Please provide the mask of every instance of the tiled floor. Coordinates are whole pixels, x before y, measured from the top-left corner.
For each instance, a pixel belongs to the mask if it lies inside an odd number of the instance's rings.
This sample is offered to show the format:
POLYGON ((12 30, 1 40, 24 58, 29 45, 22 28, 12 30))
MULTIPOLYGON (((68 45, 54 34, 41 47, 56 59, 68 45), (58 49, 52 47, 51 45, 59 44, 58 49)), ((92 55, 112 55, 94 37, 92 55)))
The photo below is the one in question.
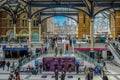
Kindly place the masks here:
MULTIPOLYGON (((21 73, 20 77, 21 79, 22 80, 54 80, 56 79, 51 76, 54 76, 54 73, 49 72, 51 73, 46 73, 35 75, 34 75, 27 73, 21 73), (46 75, 45 76, 47 75, 46 79, 44 76, 42 79, 42 76, 46 75)), ((111 64, 107 64, 107 67, 109 72, 105 74, 109 75, 108 76, 109 80, 120 80, 120 75, 119 71, 120 73, 120 68, 115 66, 111 64)), ((69 74, 71 73, 68 74, 67 72, 66 79, 64 80, 78 80, 78 76, 79 78, 80 76, 81 80, 85 80, 85 74, 81 74, 77 75, 74 73, 69 74), (74 76, 72 78, 68 78, 68 76, 74 76)), ((9 72, 7 71, 3 71, 1 68, 0 70, 0 80, 8 80, 9 74, 9 72)), ((94 80, 102 80, 102 77, 99 75, 95 75, 94 78, 94 80)), ((105 47, 103 45, 105 44, 97 44, 94 46, 99 47, 105 47)), ((89 44, 85 44, 87 45, 81 45, 84 47, 89 46, 89 44)), ((34 62, 30 61, 32 62, 29 64, 33 64, 34 66, 34 62)), ((88 63, 84 63, 87 64, 88 66, 88 63)), ((61 72, 59 75, 60 77, 61 72)), ((60 78, 58 79, 60 80, 60 78)))

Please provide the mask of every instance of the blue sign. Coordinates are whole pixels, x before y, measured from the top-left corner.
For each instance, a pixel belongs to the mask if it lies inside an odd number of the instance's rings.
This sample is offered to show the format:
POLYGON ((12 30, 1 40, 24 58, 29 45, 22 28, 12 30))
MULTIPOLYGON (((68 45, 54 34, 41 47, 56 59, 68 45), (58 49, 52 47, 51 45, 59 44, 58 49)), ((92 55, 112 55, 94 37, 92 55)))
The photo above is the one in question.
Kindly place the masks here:
POLYGON ((3 48, 3 51, 7 50, 14 51, 26 50, 28 50, 28 48, 5 48, 7 47, 3 48))

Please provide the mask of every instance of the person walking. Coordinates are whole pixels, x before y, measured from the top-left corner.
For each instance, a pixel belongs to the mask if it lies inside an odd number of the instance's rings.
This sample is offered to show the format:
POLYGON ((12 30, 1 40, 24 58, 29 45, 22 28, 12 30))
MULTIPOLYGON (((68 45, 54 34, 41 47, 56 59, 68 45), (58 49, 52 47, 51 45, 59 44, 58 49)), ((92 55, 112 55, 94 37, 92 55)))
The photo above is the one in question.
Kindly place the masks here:
POLYGON ((9 61, 6 63, 7 67, 7 71, 9 71, 10 66, 10 62, 9 61))
POLYGON ((106 63, 107 62, 103 62, 103 66, 107 71, 106 63))

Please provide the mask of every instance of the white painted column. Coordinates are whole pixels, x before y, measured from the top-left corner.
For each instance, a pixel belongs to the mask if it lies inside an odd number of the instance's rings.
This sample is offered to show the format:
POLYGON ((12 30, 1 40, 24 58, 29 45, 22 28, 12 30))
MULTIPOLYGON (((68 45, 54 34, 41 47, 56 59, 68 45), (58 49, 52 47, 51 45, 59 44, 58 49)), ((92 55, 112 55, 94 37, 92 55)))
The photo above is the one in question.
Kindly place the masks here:
POLYGON ((13 24, 14 30, 14 38, 16 38, 16 24, 13 24))
POLYGON ((65 42, 63 42, 64 48, 64 54, 66 50, 65 43, 65 42))
POLYGON ((93 59, 95 59, 94 50, 94 19, 92 18, 90 18, 90 38, 91 42, 90 49, 90 57, 93 59))
POLYGON ((94 52, 94 19, 92 17, 90 20, 90 37, 91 43, 90 48, 91 52, 94 52))
POLYGON ((28 23, 29 29, 28 27, 29 33, 29 43, 28 41, 29 45, 30 50, 31 48, 31 25, 32 27, 31 23, 32 25, 32 20, 30 19, 28 19, 28 23))
POLYGON ((41 40, 41 24, 39 24, 39 43, 41 40))

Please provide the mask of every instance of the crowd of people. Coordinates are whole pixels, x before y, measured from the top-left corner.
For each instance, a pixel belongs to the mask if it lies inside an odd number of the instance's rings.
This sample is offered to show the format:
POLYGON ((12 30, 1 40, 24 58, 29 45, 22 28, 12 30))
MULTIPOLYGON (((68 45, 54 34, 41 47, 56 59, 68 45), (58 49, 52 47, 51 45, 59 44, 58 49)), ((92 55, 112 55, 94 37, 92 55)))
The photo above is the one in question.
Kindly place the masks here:
POLYGON ((15 62, 10 63, 12 62, 8 61, 4 61, 6 60, 2 61, 1 66, 4 72, 4 70, 6 70, 10 72, 8 79, 9 80, 20 80, 20 68, 18 66, 16 69, 15 64, 15 62))
MULTIPOLYGON (((85 65, 84 71, 86 75, 86 80, 93 80, 94 76, 94 74, 98 74, 103 75, 103 80, 108 80, 108 78, 105 73, 102 67, 99 67, 97 66, 93 68, 91 67, 87 68, 85 65)), ((52 38, 54 39, 47 40, 48 46, 44 46, 42 43, 42 48, 41 52, 42 51, 46 54, 48 54, 48 49, 50 48, 54 50, 55 50, 55 54, 57 57, 58 51, 62 57, 63 53, 63 48, 58 48, 57 43, 57 38, 52 38)), ((11 66, 12 70, 10 73, 9 79, 7 80, 17 79, 15 80, 20 80, 20 73, 19 66, 16 70, 15 68, 14 61, 12 64, 8 61, 9 62, 3 61, 2 66, 4 71, 6 66, 7 67, 7 71, 9 71, 11 66)), ((27 70, 33 70, 35 73, 36 75, 38 72, 42 73, 43 66, 41 62, 40 64, 35 58, 35 67, 28 65, 27 70)), ((62 70, 60 73, 58 70, 56 66, 57 65, 54 65, 55 69, 54 68, 55 80, 58 80, 59 77, 58 76, 61 72, 61 80, 65 80, 66 72, 66 71, 63 66, 64 65, 61 65, 62 69, 62 70)), ((19 63, 23 61, 25 59, 27 58, 25 57, 32 57, 33 53, 29 53, 31 54, 28 56, 26 56, 26 55, 22 57, 19 59, 19 63)), ((46 62, 46 71, 49 71, 50 69, 50 62, 46 62)), ((76 73, 79 74, 80 70, 79 72, 79 66, 81 65, 77 64, 75 65, 76 69, 76 73)), ((71 47, 72 45, 72 40, 73 39, 69 38, 69 43, 71 47)), ((106 68, 106 64, 104 61, 103 66, 104 67, 106 68)), ((66 45, 66 50, 68 50, 69 45, 66 45)), ((80 80, 80 78, 77 79, 80 80)))
POLYGON ((10 74, 8 78, 8 80, 20 80, 20 68, 18 66, 15 70, 11 70, 10 74))

